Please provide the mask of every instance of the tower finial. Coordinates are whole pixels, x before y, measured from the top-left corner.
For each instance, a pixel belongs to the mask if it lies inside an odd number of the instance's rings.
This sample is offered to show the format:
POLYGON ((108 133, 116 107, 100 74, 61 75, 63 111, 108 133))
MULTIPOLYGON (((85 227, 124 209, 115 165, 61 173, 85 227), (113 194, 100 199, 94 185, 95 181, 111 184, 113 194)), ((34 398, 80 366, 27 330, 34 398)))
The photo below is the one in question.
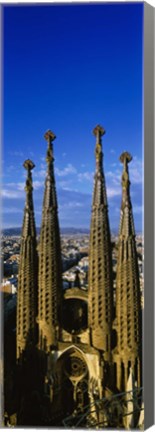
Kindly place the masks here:
POLYGON ((48 147, 47 151, 46 162, 49 163, 53 160, 54 160, 53 156, 53 152, 52 143, 56 137, 56 135, 50 130, 48 130, 44 135, 45 140, 48 142, 48 147))
POLYGON ((28 159, 24 161, 23 166, 27 171, 31 171, 35 166, 35 164, 29 159, 28 159))
POLYGON ((122 153, 120 157, 120 159, 121 163, 124 165, 124 169, 126 172, 127 168, 128 162, 129 164, 132 159, 132 155, 126 151, 122 153))
POLYGON ((102 156, 103 158, 102 149, 102 142, 101 138, 105 133, 105 131, 103 127, 99 125, 98 125, 93 129, 93 133, 96 137, 95 158, 96 156, 96 167, 97 171, 100 170, 102 170, 102 156))
POLYGON ((27 176, 25 190, 27 192, 29 192, 33 190, 32 181, 32 177, 31 172, 34 167, 35 167, 35 164, 29 159, 28 159, 23 163, 23 167, 27 170, 27 176))
POLYGON ((105 134, 105 130, 102 126, 98 125, 93 129, 93 134, 95 135, 97 139, 96 140, 96 144, 101 144, 101 137, 105 134))
POLYGON ((128 165, 132 159, 132 158, 131 154, 126 151, 122 153, 120 157, 120 160, 123 165, 122 182, 123 191, 122 202, 122 206, 125 201, 126 203, 126 198, 128 195, 128 201, 129 199, 129 194, 130 182, 128 169, 128 165))
POLYGON ((49 144, 51 144, 52 140, 53 142, 56 137, 56 135, 50 130, 49 130, 45 132, 44 136, 45 140, 47 140, 49 144))

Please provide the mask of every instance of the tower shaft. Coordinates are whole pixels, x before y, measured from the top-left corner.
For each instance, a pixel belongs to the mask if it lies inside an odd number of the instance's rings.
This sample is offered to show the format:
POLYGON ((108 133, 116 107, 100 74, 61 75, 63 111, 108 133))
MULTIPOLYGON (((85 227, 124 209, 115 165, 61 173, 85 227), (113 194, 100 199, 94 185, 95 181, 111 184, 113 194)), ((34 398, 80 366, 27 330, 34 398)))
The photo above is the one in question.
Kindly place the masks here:
POLYGON ((117 342, 117 354, 116 358, 117 368, 117 385, 120 390, 126 390, 131 367, 132 371, 132 374, 140 387, 141 365, 141 315, 140 292, 139 278, 138 261, 136 247, 134 223, 130 195, 130 183, 128 169, 128 163, 131 159, 131 157, 127 152, 122 154, 120 160, 123 162, 124 166, 122 177, 122 198, 118 249, 118 256, 116 282, 116 320, 117 342))
POLYGON ((98 349, 104 351, 104 356, 105 360, 109 361, 111 356, 111 339, 112 317, 113 300, 112 299, 112 262, 111 243, 108 210, 105 181, 102 162, 103 156, 102 150, 101 137, 105 132, 99 125, 94 129, 94 133, 96 136, 96 147, 95 151, 96 161, 96 169, 94 181, 94 186, 91 221, 90 236, 89 272, 89 325, 93 346, 98 349))
POLYGON ((37 327, 36 323, 37 311, 37 301, 38 279, 38 260, 37 251, 36 232, 34 216, 32 190, 33 192, 31 170, 33 169, 34 165, 29 159, 23 164, 27 171, 27 177, 25 190, 26 192, 26 201, 25 206, 21 240, 20 259, 18 279, 17 306, 17 328, 16 332, 17 342, 17 358, 18 360, 22 353, 30 343, 36 344, 37 340, 37 327))
POLYGON ((48 142, 47 157, 46 156, 47 165, 47 169, 43 205, 42 223, 41 228, 39 254, 39 309, 38 313, 39 335, 39 347, 45 350, 50 350, 51 345, 55 345, 57 340, 58 325, 58 317, 61 305, 61 291, 62 287, 61 276, 61 259, 60 238, 58 216, 57 201, 55 185, 53 161, 54 161, 53 154, 53 149, 52 142, 56 136, 50 131, 45 134, 45 138, 48 142))

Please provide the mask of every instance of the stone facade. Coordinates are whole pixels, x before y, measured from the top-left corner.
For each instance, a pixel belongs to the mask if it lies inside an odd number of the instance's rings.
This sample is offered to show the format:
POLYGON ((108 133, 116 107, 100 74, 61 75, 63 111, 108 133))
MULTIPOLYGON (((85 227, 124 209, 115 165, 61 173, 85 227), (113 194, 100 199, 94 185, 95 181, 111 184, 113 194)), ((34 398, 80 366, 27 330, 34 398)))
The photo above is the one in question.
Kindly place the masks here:
POLYGON ((128 164, 132 159, 131 155, 125 151, 121 156, 120 159, 123 164, 122 183, 122 198, 120 222, 118 249, 117 276, 116 277, 116 314, 115 327, 117 335, 117 346, 113 353, 113 358, 116 363, 117 370, 116 374, 117 380, 117 386, 120 391, 126 390, 131 368, 134 380, 140 388, 141 384, 141 349, 142 339, 141 316, 140 293, 140 289, 138 265, 138 261, 136 248, 134 224, 130 194, 130 182, 129 177, 128 164))
POLYGON ((90 236, 89 267, 89 291, 88 295, 89 299, 89 327, 93 346, 100 350, 104 351, 104 360, 111 361, 111 340, 113 311, 113 293, 112 270, 112 258, 110 232, 108 213, 108 208, 106 191, 105 180, 102 162, 103 158, 101 138, 105 132, 103 128, 98 125, 93 131, 96 138, 95 159, 96 157, 96 168, 94 180, 94 186, 91 221, 90 236))
POLYGON ((40 349, 44 349, 45 351, 49 351, 52 345, 56 345, 60 328, 58 316, 61 312, 62 283, 61 276, 61 257, 60 238, 58 216, 57 199, 55 186, 54 171, 53 162, 54 164, 53 149, 53 140, 57 137, 49 130, 45 135, 48 145, 46 158, 47 166, 45 185, 41 230, 39 248, 39 291, 38 314, 39 338, 39 345, 40 349))
POLYGON ((19 268, 18 283, 17 308, 17 324, 16 329, 17 351, 17 359, 19 359, 29 343, 36 344, 37 340, 37 327, 36 320, 38 305, 38 258, 37 251, 36 232, 34 216, 33 201, 32 191, 33 191, 31 170, 35 167, 32 161, 26 160, 24 163, 24 167, 27 171, 27 176, 25 189, 26 193, 26 199, 21 239, 20 264, 19 268))
MULTIPOLYGON (((44 408, 42 417, 36 417, 33 424, 38 421, 37 425, 44 426, 96 426, 101 427, 124 426, 122 408, 122 404, 110 404, 110 415, 100 401, 104 398, 108 401, 111 397, 129 389, 129 376, 133 375, 135 384, 140 388, 141 382, 141 319, 140 296, 138 267, 134 226, 130 193, 130 185, 128 169, 128 163, 132 157, 126 152, 121 155, 121 160, 123 164, 122 185, 123 192, 122 197, 121 216, 118 249, 116 296, 116 311, 114 311, 113 294, 112 255, 106 188, 103 167, 102 136, 106 132, 99 124, 93 131, 96 138, 95 156, 96 162, 90 234, 89 263, 89 288, 87 293, 81 289, 78 277, 76 274, 76 286, 62 294, 62 281, 61 252, 57 200, 54 175, 53 141, 56 137, 50 130, 44 135, 48 143, 46 162, 47 168, 43 205, 42 221, 39 246, 39 281, 38 281, 35 226, 33 212, 31 170, 34 166, 29 160, 25 164, 28 174, 26 186, 27 197, 23 224, 19 278, 17 316, 17 361, 22 350, 26 350, 27 335, 32 328, 34 332, 38 322, 38 341, 33 337, 30 344, 36 348, 33 358, 36 363, 36 378, 30 388, 39 394, 35 400, 40 400, 44 408), (115 345, 113 336, 114 332, 116 336, 115 345), (40 381, 37 387, 37 376, 40 381)), ((31 417, 26 424, 31 425, 31 417)))

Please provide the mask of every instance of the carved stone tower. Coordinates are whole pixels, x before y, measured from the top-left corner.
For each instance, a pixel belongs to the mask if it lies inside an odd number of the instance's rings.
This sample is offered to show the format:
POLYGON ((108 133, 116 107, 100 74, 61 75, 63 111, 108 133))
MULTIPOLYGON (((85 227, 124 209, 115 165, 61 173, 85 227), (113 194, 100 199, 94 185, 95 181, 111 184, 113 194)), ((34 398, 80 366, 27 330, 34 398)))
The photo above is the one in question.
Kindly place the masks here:
POLYGON ((95 150, 96 162, 96 170, 95 174, 93 198, 90 237, 89 271, 89 297, 88 301, 89 305, 89 326, 92 346, 100 350, 104 351, 104 358, 107 362, 111 360, 111 334, 113 310, 113 296, 112 265, 112 258, 110 232, 105 181, 102 162, 103 158, 101 137, 105 134, 105 130, 101 126, 97 126, 93 132, 96 137, 96 146, 95 150))
POLYGON ((31 171, 35 166, 31 160, 26 160, 23 165, 27 172, 27 176, 25 189, 26 193, 26 201, 25 206, 21 240, 20 259, 18 282, 17 309, 17 329, 16 333, 17 343, 17 361, 22 354, 30 343, 35 345, 37 341, 37 324, 36 326, 37 309, 38 276, 38 258, 37 253, 36 232, 34 216, 32 191, 33 191, 31 171))
POLYGON ((43 206, 43 212, 40 238, 39 257, 39 301, 38 314, 39 336, 39 347, 45 351, 45 352, 50 351, 52 345, 56 346, 59 332, 59 316, 61 308, 62 283, 61 278, 61 259, 60 238, 58 216, 57 201, 55 185, 53 161, 54 162, 52 141, 57 137, 50 131, 47 131, 44 136, 48 143, 47 156, 46 155, 47 168, 43 206))
POLYGON ((141 317, 140 294, 138 263, 136 247, 134 223, 130 195, 130 184, 128 168, 128 164, 132 159, 131 155, 127 152, 123 152, 120 159, 123 164, 122 185, 122 198, 120 222, 118 249, 117 274, 116 281, 116 315, 115 326, 117 334, 117 347, 114 351, 114 360, 116 363, 116 368, 117 386, 120 391, 127 390, 127 383, 131 369, 135 381, 136 381, 139 388, 141 384, 141 317))

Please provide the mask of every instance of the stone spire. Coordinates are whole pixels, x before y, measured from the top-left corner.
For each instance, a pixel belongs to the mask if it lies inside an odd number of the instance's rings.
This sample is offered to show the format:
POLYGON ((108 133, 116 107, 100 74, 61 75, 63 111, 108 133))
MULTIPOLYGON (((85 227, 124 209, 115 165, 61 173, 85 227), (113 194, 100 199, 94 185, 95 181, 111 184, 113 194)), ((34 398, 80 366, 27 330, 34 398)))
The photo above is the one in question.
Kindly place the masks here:
POLYGON ((104 351, 104 356, 105 360, 110 361, 111 353, 111 337, 113 300, 112 299, 113 294, 112 273, 112 257, 108 209, 104 174, 103 169, 103 163, 102 142, 101 137, 105 134, 105 130, 101 126, 97 126, 93 132, 96 137, 96 146, 95 150, 96 162, 96 170, 94 180, 94 187, 92 207, 91 227, 90 232, 90 243, 89 266, 89 325, 91 337, 91 342, 94 347, 100 350, 104 351))
POLYGON ((17 303, 17 328, 16 332, 17 342, 17 360, 22 354, 22 353, 30 343, 36 344, 37 340, 37 327, 36 323, 37 311, 38 277, 38 260, 37 251, 36 232, 34 216, 33 201, 32 191, 33 191, 31 171, 35 166, 31 160, 26 160, 23 165, 27 172, 27 176, 25 189, 26 193, 26 201, 25 206, 21 240, 20 259, 18 280, 17 303))
POLYGON ((132 208, 130 197, 130 182, 129 178, 128 165, 132 159, 132 157, 128 152, 124 152, 120 157, 120 161, 121 161, 123 165, 122 182, 122 200, 121 211, 120 228, 119 232, 121 236, 123 236, 127 237, 131 235, 135 236, 135 232, 134 225, 132 210, 130 211, 132 208))
POLYGON ((120 156, 120 160, 123 164, 122 183, 122 198, 120 222, 118 249, 117 276, 116 277, 116 321, 117 343, 117 347, 114 351, 114 357, 116 361, 117 371, 117 386, 119 390, 127 390, 127 383, 131 369, 135 380, 140 387, 141 381, 141 313, 140 294, 139 275, 137 254, 136 247, 134 223, 130 195, 130 184, 128 168, 128 164, 132 159, 131 155, 127 152, 125 152, 120 156))
POLYGON ((49 129, 44 136, 48 143, 47 153, 46 157, 47 167, 43 205, 42 223, 41 228, 39 254, 39 303, 38 314, 39 336, 39 346, 46 351, 50 351, 51 345, 55 345, 57 341, 59 323, 59 317, 61 306, 62 285, 61 274, 61 255, 60 238, 58 216, 57 201, 55 183, 53 161, 54 163, 53 150, 53 146, 52 142, 56 137, 49 129))

